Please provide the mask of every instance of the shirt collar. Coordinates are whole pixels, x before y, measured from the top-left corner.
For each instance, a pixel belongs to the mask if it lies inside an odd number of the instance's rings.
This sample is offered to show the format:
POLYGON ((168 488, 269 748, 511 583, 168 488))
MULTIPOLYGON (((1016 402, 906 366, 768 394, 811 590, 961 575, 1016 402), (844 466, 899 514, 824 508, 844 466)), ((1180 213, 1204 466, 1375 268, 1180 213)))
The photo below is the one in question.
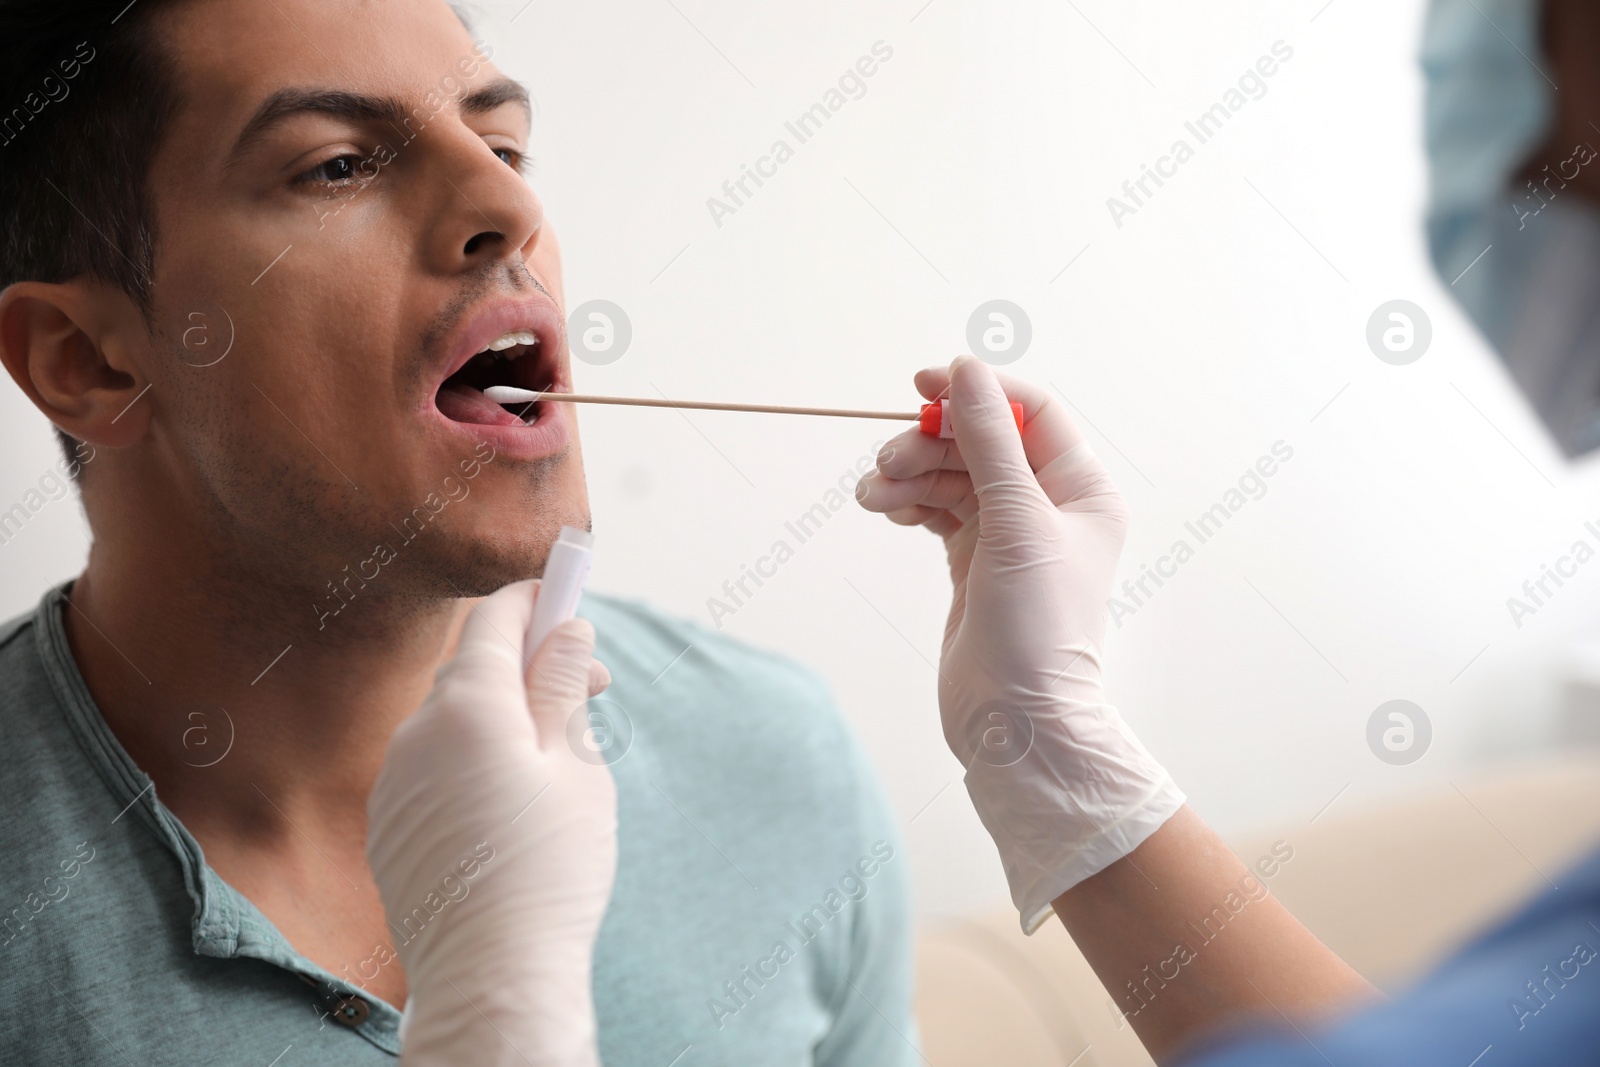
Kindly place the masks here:
POLYGON ((378 1047, 397 1054, 400 1013, 394 1006, 359 989, 299 954, 258 908, 207 865, 198 842, 157 796, 153 782, 135 763, 110 728, 93 699, 73 657, 63 623, 63 612, 78 610, 70 601, 71 580, 51 588, 40 600, 33 618, 37 644, 44 668, 74 739, 121 809, 117 820, 127 819, 143 826, 176 855, 193 909, 190 920, 192 947, 197 955, 219 958, 251 957, 278 966, 306 980, 329 1007, 356 992, 370 1007, 366 1020, 354 1028, 378 1047))

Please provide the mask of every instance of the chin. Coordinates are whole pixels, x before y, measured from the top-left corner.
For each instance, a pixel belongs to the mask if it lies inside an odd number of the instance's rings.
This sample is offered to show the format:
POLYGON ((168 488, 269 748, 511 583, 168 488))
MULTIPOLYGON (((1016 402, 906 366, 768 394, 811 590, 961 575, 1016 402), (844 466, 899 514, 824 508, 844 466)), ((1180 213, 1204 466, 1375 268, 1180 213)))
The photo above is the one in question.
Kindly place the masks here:
POLYGON ((556 518, 538 520, 521 536, 509 539, 503 536, 486 537, 480 540, 457 539, 445 544, 421 564, 429 576, 436 576, 439 596, 478 597, 488 595, 510 583, 541 576, 552 545, 562 525, 572 525, 587 529, 590 523, 586 515, 563 522, 556 518))

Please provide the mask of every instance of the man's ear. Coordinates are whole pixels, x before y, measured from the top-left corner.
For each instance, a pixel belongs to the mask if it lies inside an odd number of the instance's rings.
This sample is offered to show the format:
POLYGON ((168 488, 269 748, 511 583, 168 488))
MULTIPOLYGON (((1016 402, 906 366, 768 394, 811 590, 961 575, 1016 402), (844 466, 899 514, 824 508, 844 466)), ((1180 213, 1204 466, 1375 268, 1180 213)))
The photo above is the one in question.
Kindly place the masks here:
POLYGON ((130 446, 147 432, 153 408, 147 399, 137 403, 149 384, 131 357, 131 349, 148 337, 142 318, 131 299, 117 287, 75 279, 67 283, 17 282, 0 292, 0 361, 26 395, 53 424, 80 440, 111 448, 130 446))

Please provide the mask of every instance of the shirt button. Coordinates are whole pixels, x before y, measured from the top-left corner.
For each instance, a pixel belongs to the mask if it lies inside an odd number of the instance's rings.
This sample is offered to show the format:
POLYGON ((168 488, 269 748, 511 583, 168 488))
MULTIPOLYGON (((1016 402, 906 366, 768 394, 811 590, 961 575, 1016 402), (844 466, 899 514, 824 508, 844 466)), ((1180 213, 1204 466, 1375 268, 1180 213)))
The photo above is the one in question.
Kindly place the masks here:
POLYGON ((348 995, 335 1001, 331 1015, 337 1022, 350 1028, 358 1027, 367 1020, 370 1013, 370 1006, 363 998, 348 995))

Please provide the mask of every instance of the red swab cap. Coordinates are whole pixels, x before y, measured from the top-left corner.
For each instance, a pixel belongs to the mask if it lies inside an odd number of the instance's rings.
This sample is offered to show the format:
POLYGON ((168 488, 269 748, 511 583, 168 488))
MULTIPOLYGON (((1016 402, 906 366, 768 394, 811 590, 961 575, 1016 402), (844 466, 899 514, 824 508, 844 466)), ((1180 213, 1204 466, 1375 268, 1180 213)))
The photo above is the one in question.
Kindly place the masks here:
MULTIPOLYGON (((941 438, 953 438, 955 434, 949 418, 949 399, 945 398, 935 402, 926 403, 921 406, 919 424, 920 431, 924 434, 941 438)), ((1019 402, 1012 402, 1010 406, 1020 433, 1024 425, 1023 405, 1019 402)))

